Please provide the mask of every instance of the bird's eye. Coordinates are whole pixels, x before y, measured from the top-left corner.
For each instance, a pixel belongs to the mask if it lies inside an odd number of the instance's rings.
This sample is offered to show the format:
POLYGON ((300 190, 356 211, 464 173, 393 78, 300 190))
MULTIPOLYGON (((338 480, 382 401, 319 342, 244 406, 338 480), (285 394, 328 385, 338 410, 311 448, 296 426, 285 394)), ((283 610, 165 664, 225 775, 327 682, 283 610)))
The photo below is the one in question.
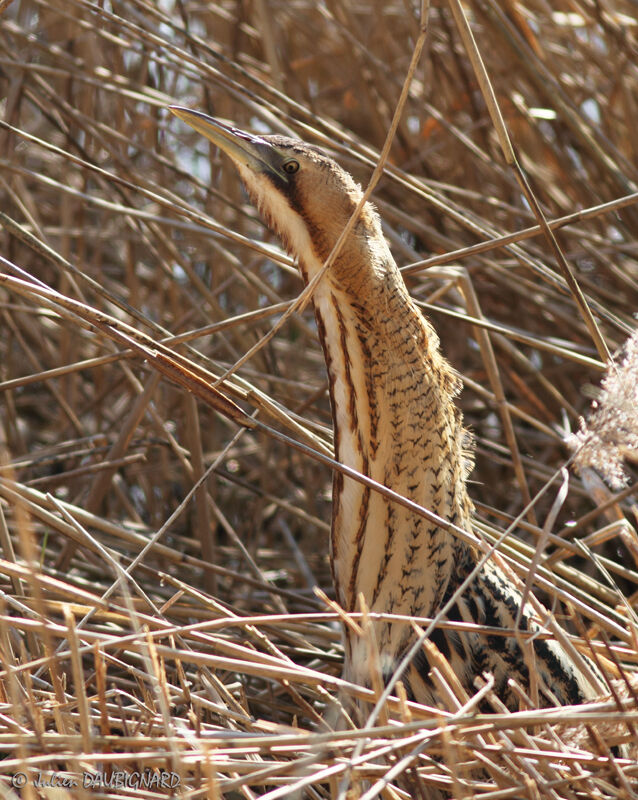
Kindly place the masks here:
POLYGON ((299 169, 299 162, 295 160, 290 160, 286 162, 282 165, 283 171, 288 174, 292 174, 296 173, 299 169))

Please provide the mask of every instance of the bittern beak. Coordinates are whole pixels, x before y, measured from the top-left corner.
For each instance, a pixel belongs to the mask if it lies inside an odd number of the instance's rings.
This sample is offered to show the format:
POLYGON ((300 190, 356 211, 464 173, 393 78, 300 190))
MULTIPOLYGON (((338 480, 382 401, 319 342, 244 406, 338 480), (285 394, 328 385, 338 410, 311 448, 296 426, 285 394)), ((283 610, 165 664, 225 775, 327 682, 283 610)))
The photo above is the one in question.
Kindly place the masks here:
POLYGON ((215 144, 231 158, 236 164, 247 167, 254 172, 265 172, 273 174, 280 180, 288 181, 284 171, 277 168, 282 159, 274 146, 263 138, 226 125, 201 112, 178 106, 170 105, 169 110, 178 117, 215 144))

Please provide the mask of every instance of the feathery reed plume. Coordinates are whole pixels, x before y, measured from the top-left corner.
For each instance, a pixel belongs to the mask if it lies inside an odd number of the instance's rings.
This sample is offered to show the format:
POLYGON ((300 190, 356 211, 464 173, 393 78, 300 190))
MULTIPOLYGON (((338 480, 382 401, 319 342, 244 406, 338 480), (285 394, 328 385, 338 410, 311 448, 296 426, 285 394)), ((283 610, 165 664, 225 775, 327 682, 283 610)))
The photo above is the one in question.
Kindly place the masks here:
POLYGON ((595 468, 603 475, 613 488, 620 489, 629 482, 624 465, 624 461, 636 461, 638 457, 638 328, 622 348, 622 361, 611 363, 601 383, 601 390, 597 399, 592 402, 592 409, 587 419, 580 419, 580 429, 569 438, 568 443, 576 452, 574 465, 580 470, 589 467, 595 468))

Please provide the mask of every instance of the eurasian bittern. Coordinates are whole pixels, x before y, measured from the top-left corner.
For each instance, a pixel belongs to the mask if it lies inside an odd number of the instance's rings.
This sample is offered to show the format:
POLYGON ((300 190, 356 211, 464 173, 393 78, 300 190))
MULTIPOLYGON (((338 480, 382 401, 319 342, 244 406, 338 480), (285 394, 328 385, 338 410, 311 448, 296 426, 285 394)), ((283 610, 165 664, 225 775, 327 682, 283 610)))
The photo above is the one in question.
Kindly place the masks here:
MULTIPOLYGON (((460 388, 459 377, 440 353, 437 333, 413 303, 383 235, 379 217, 372 205, 365 203, 356 224, 313 294, 317 326, 327 365, 337 459, 466 530, 472 531, 472 506, 466 487, 468 463, 464 449, 466 434, 455 398, 460 388)), ((354 611, 361 592, 370 611, 430 618, 434 616, 478 563, 478 550, 458 537, 356 481, 335 472, 330 554, 337 600, 345 610, 354 611)), ((321 269, 361 198, 363 192, 350 175, 317 148, 279 135, 257 136, 227 126, 202 113, 173 106, 171 111, 217 145, 233 161, 253 202, 296 260, 306 283, 321 269)), ((530 687, 529 666, 515 637, 439 629, 431 636, 467 689, 472 690, 474 676, 492 672, 498 693, 508 706, 517 707, 519 701, 507 681, 512 677, 524 688, 530 687)), ((488 560, 450 609, 447 619, 512 630, 517 626, 524 633, 543 630, 531 605, 522 606, 522 593, 497 565, 488 560)), ((600 692, 594 666, 579 670, 557 642, 539 637, 533 642, 533 658, 543 703, 575 704, 600 692)), ((375 628, 383 675, 390 676, 415 636, 408 625, 379 621, 375 628)), ((370 682, 367 644, 346 627, 344 678, 364 685, 370 682)), ((409 696, 427 704, 438 703, 426 656, 418 654, 403 677, 409 696)))

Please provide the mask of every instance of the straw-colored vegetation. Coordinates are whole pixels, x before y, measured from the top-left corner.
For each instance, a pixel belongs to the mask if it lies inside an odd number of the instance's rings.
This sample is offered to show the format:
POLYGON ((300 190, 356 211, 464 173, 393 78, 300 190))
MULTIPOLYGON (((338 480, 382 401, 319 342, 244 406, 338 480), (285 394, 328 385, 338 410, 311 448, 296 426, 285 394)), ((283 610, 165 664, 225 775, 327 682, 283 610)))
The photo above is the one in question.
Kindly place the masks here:
MULTIPOLYGON (((412 0, 193 2, 189 0, 0 0, 0 546, 0 795, 4 797, 346 797, 407 797, 406 770, 418 797, 446 785, 458 798, 630 798, 638 794, 638 764, 611 746, 638 736, 636 697, 626 686, 638 665, 638 555, 633 478, 617 493, 587 465, 567 477, 567 436, 588 409, 608 357, 633 333, 638 296, 638 76, 636 3, 610 0, 434 1, 427 17, 427 35, 374 198, 408 285, 440 332, 444 352, 463 376, 462 408, 477 443, 472 488, 478 528, 489 543, 511 526, 499 550, 523 581, 532 582, 578 649, 607 659, 616 694, 586 707, 536 711, 521 696, 521 711, 508 714, 486 688, 480 705, 450 684, 448 708, 439 712, 393 699, 367 730, 331 730, 337 696, 372 694, 340 682, 341 642, 327 559, 331 472, 331 423, 324 366, 310 307, 296 314, 240 368, 225 373, 267 333, 302 288, 297 271, 247 202, 234 173, 209 144, 165 110, 170 102, 197 107, 253 130, 287 132, 323 146, 365 185, 388 134, 425 18, 412 0), (461 31, 464 10, 498 103, 490 109, 489 88, 461 31), (521 166, 508 162, 497 106, 521 166)), ((635 425, 635 404, 625 403, 622 420, 635 425)), ((613 379, 604 398, 614 406, 613 379)))

